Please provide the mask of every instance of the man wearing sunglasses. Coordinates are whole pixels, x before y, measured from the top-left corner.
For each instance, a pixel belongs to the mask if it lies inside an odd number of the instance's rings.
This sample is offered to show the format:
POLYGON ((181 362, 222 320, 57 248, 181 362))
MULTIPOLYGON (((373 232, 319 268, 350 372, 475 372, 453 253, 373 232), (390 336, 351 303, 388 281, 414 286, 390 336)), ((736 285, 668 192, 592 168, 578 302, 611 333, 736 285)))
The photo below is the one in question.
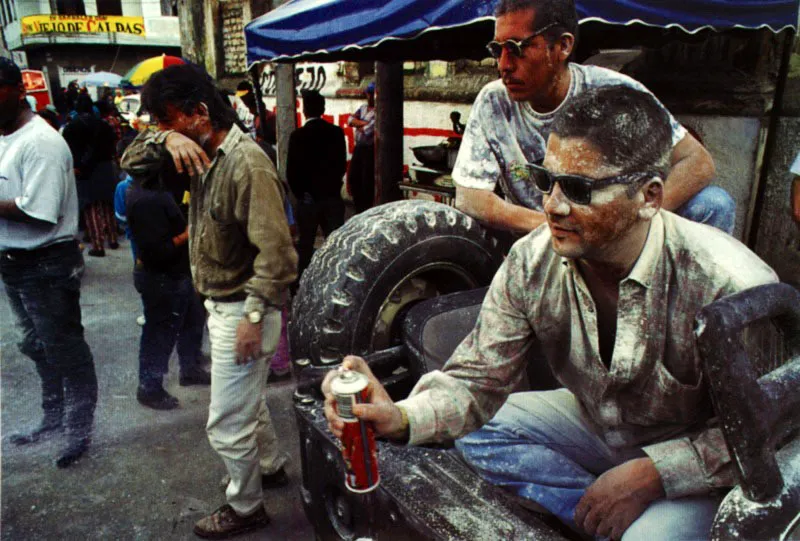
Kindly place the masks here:
MULTIPOLYGON (((494 228, 522 233, 533 230, 545 221, 540 196, 525 173, 525 163, 542 163, 547 137, 558 109, 589 89, 601 86, 623 84, 645 91, 645 87, 631 78, 607 69, 570 63, 569 59, 574 49, 578 24, 573 0, 501 0, 496 11, 497 16, 494 39, 487 47, 491 55, 497 59, 501 79, 488 84, 479 94, 472 110, 453 172, 456 189, 456 207, 494 228), (494 192, 498 182, 506 199, 501 198, 494 192)), ((672 132, 671 170, 665 182, 664 207, 692 220, 707 223, 730 233, 734 229, 735 203, 725 190, 709 185, 715 171, 712 158, 699 142, 670 116, 672 132)))
MULTIPOLYGON (((348 356, 343 364, 370 376, 370 403, 353 407, 355 415, 372 422, 380 435, 415 444, 456 439, 456 448, 484 479, 535 502, 576 531, 594 536, 650 541, 707 539, 722 493, 736 481, 732 463, 714 414, 692 330, 696 312, 712 301, 756 285, 778 281, 773 271, 735 238, 706 225, 697 224, 661 209, 671 146, 670 118, 652 95, 624 85, 589 90, 564 105, 554 122, 542 166, 531 166, 531 173, 542 192, 546 225, 517 241, 489 287, 474 328, 442 368, 421 377, 409 398, 394 404, 361 358, 348 356), (562 388, 551 391, 513 392, 530 363, 545 363, 562 388)), ((328 377, 323 385, 329 426, 338 435, 344 424, 334 410, 328 377)))

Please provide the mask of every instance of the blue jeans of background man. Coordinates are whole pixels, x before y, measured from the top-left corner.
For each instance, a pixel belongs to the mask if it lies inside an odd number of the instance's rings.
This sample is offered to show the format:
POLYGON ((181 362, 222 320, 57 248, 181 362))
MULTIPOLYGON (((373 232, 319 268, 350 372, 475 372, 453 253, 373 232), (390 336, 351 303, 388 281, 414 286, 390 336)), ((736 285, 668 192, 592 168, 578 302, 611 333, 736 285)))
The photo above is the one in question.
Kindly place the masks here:
POLYGON ((680 207, 675 209, 675 213, 685 218, 698 223, 703 223, 719 229, 729 234, 733 234, 736 217, 736 202, 726 191, 718 186, 708 186, 699 192, 680 207))
MULTIPOLYGON (((456 442, 456 447, 481 476, 491 483, 507 488, 520 496, 536 502, 558 517, 563 523, 577 530, 573 517, 576 506, 588 487, 603 473, 629 460, 646 456, 640 448, 615 449, 608 446, 586 423, 577 400, 567 389, 552 391, 513 393, 493 419, 483 427, 456 442)), ((663 499, 653 502, 622 536, 624 541, 644 539, 648 541, 671 540, 699 540, 708 538, 713 519, 721 498, 700 496, 671 500, 663 499)))
POLYGON ((200 359, 205 315, 201 299, 194 289, 190 275, 173 276, 168 274, 137 269, 134 273, 134 285, 141 296, 144 308, 145 322, 142 331, 139 356, 139 385, 145 391, 155 391, 162 388, 164 375, 168 372, 169 360, 173 347, 177 349, 181 372, 196 368, 200 359))
POLYGON ((0 257, 0 272, 21 337, 18 346, 21 352, 33 360, 42 383, 42 405, 46 421, 63 422, 71 438, 78 439, 88 438, 91 432, 97 398, 97 381, 92 354, 84 338, 84 331, 81 320, 80 293, 80 277, 85 266, 77 242, 71 240, 27 252, 20 250, 1 252, 0 257))

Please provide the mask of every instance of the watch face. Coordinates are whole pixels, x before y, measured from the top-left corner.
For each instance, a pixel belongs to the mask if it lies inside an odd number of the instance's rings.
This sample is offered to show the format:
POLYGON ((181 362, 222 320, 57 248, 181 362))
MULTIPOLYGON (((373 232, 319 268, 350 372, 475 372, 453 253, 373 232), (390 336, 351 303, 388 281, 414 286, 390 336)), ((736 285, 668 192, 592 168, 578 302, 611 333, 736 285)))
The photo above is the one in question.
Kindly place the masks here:
POLYGON ((260 312, 254 311, 255 312, 250 312, 247 317, 250 322, 255 324, 260 322, 262 318, 262 314, 260 312))

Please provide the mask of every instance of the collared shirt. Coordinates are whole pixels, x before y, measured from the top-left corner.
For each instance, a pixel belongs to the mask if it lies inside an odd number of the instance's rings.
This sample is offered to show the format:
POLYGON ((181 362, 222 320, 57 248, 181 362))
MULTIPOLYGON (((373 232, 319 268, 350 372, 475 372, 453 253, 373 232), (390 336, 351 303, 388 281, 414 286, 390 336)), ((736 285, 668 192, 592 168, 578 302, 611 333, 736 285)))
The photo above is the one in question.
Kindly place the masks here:
MULTIPOLYGON (((264 310, 266 304, 278 307, 285 303, 288 285, 296 278, 297 258, 284 211, 284 192, 273 163, 255 142, 234 124, 217 151, 206 174, 192 177, 189 216, 190 259, 194 284, 200 294, 209 297, 224 297, 243 291, 247 293, 245 311, 264 310)), ((166 132, 142 132, 123 155, 122 167, 135 177, 159 159, 166 132)))
POLYGON ((27 215, 47 223, 30 223, 0 218, 0 250, 15 249, 33 249, 73 239, 77 235, 78 215, 78 201, 72 156, 66 142, 57 131, 39 116, 34 116, 31 120, 10 135, 0 137, 0 200, 14 200, 17 207, 27 215))
MULTIPOLYGON (((625 85, 644 92, 649 92, 645 86, 630 77, 608 69, 571 63, 569 67, 571 79, 567 94, 563 102, 555 110, 545 113, 536 112, 529 103, 512 100, 501 80, 491 82, 482 89, 476 99, 466 127, 452 175, 457 186, 493 191, 498 181, 507 199, 515 204, 523 205, 536 210, 542 210, 542 194, 535 187, 523 165, 528 162, 541 163, 544 158, 547 140, 557 114, 568 102, 587 90, 612 85, 625 85)), ((671 124, 673 145, 679 143, 687 133, 684 127, 667 111, 671 124)))
POLYGON ((794 161, 791 166, 790 171, 793 175, 800 176, 800 153, 798 153, 794 161))
POLYGON ((367 122, 367 124, 361 128, 355 130, 356 145, 365 145, 370 146, 374 145, 374 137, 376 114, 374 107, 370 108, 367 104, 363 104, 353 113, 353 117, 362 121, 367 122))
POLYGON ((517 242, 491 284, 475 326, 442 369, 422 377, 404 404, 410 421, 410 443, 455 439, 481 427, 496 413, 525 372, 528 351, 536 346, 557 379, 577 397, 590 424, 611 448, 641 448, 654 460, 669 498, 704 492, 734 483, 734 474, 720 428, 713 427, 713 411, 693 333, 694 318, 700 309, 715 300, 753 286, 778 281, 775 273, 750 250, 733 238, 709 226, 695 224, 663 210, 654 217, 644 249, 628 276, 620 282, 615 343, 610 367, 606 367, 599 353, 597 311, 587 286, 574 260, 563 258, 552 251, 550 231, 545 224, 517 242))

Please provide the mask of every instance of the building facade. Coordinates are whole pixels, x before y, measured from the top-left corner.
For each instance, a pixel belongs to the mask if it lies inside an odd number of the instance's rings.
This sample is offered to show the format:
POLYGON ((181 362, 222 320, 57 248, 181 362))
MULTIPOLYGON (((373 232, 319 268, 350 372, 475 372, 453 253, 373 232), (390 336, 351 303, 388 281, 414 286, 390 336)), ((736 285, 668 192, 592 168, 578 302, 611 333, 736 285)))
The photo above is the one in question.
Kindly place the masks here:
POLYGON ((89 72, 106 71, 123 75, 138 62, 150 57, 165 54, 180 56, 180 42, 176 0, 0 0, 0 22, 6 47, 19 66, 46 72, 53 93, 65 87, 72 81, 80 82, 89 72))

